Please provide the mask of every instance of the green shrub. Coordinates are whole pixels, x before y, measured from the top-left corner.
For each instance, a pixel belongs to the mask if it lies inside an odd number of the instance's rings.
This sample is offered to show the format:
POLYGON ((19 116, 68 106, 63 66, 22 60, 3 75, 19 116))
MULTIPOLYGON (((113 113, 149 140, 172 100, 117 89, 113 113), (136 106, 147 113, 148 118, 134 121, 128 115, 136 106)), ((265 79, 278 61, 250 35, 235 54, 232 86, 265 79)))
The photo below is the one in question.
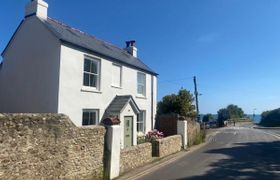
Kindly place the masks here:
POLYGON ((206 130, 202 130, 204 129, 200 130, 200 132, 198 133, 194 142, 194 145, 197 145, 202 143, 205 142, 206 134, 206 130))
POLYGON ((142 144, 146 142, 145 137, 146 136, 138 136, 137 139, 137 144, 142 144))
POLYGON ((280 126, 280 108, 277 109, 263 112, 261 116, 262 116, 261 120, 260 125, 270 127, 275 127, 280 126))

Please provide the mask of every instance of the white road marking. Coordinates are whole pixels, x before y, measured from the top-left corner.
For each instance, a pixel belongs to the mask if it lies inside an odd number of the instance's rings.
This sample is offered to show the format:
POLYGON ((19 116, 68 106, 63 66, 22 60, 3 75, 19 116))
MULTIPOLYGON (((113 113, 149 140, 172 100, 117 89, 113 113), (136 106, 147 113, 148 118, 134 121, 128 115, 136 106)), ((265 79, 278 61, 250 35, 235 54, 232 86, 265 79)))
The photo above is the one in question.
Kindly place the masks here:
POLYGON ((278 135, 276 134, 263 131, 260 131, 264 133, 272 136, 275 137, 275 138, 280 140, 280 135, 278 135))

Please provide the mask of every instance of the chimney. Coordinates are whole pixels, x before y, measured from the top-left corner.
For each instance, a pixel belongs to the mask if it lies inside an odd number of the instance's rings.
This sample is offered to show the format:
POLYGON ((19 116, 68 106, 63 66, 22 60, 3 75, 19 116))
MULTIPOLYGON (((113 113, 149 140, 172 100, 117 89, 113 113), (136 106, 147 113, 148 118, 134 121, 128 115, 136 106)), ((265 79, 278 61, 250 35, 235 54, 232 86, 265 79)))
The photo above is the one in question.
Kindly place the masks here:
POLYGON ((125 50, 130 54, 135 57, 137 57, 137 48, 135 46, 136 41, 134 40, 130 40, 132 41, 126 41, 126 46, 125 50))
POLYGON ((26 5, 25 12, 25 17, 30 17, 28 16, 36 15, 38 17, 45 19, 47 19, 48 9, 48 4, 43 0, 31 0, 31 2, 30 2, 26 5))

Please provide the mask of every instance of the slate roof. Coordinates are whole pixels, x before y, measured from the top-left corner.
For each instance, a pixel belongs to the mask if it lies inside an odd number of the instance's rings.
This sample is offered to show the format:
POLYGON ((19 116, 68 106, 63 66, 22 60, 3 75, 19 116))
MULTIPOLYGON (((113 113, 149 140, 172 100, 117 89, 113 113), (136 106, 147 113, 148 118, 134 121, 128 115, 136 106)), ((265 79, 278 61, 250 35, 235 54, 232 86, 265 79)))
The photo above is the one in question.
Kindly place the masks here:
POLYGON ((95 37, 81 31, 77 29, 71 27, 58 21, 51 18, 46 19, 48 20, 41 19, 39 18, 48 29, 59 39, 63 41, 91 51, 94 53, 107 57, 113 60, 124 64, 134 68, 139 69, 151 74, 156 75, 158 75, 157 74, 139 59, 134 57, 124 50, 104 41, 100 40, 95 37))
POLYGON ((137 105, 133 99, 134 98, 130 95, 125 95, 127 96, 116 96, 110 104, 106 110, 107 115, 108 114, 115 113, 120 113, 126 105, 130 102, 131 102, 134 109, 135 110, 139 112, 140 112, 140 110, 137 105))

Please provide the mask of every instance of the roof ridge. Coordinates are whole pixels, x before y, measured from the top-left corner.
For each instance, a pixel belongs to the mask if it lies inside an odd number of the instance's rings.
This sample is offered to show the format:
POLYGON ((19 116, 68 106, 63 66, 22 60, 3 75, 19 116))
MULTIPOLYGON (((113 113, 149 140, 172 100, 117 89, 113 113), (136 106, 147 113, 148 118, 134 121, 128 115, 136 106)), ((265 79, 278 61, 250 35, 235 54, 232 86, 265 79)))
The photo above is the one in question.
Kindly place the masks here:
POLYGON ((107 44, 116 48, 122 51, 133 58, 135 58, 139 60, 139 58, 135 57, 130 54, 125 50, 113 44, 98 38, 95 36, 91 34, 80 30, 81 29, 75 28, 58 20, 50 17, 46 17, 50 20, 63 26, 70 29, 78 32, 88 36, 97 40, 103 43, 107 44))
POLYGON ((144 71, 153 75, 158 75, 147 65, 140 59, 131 55, 124 49, 118 47, 108 42, 98 38, 88 33, 82 31, 76 28, 74 28, 60 21, 50 17, 46 18, 48 19, 43 19, 39 18, 46 26, 57 38, 61 40, 81 47, 107 57, 112 58, 112 60, 122 63, 139 70, 144 71))

